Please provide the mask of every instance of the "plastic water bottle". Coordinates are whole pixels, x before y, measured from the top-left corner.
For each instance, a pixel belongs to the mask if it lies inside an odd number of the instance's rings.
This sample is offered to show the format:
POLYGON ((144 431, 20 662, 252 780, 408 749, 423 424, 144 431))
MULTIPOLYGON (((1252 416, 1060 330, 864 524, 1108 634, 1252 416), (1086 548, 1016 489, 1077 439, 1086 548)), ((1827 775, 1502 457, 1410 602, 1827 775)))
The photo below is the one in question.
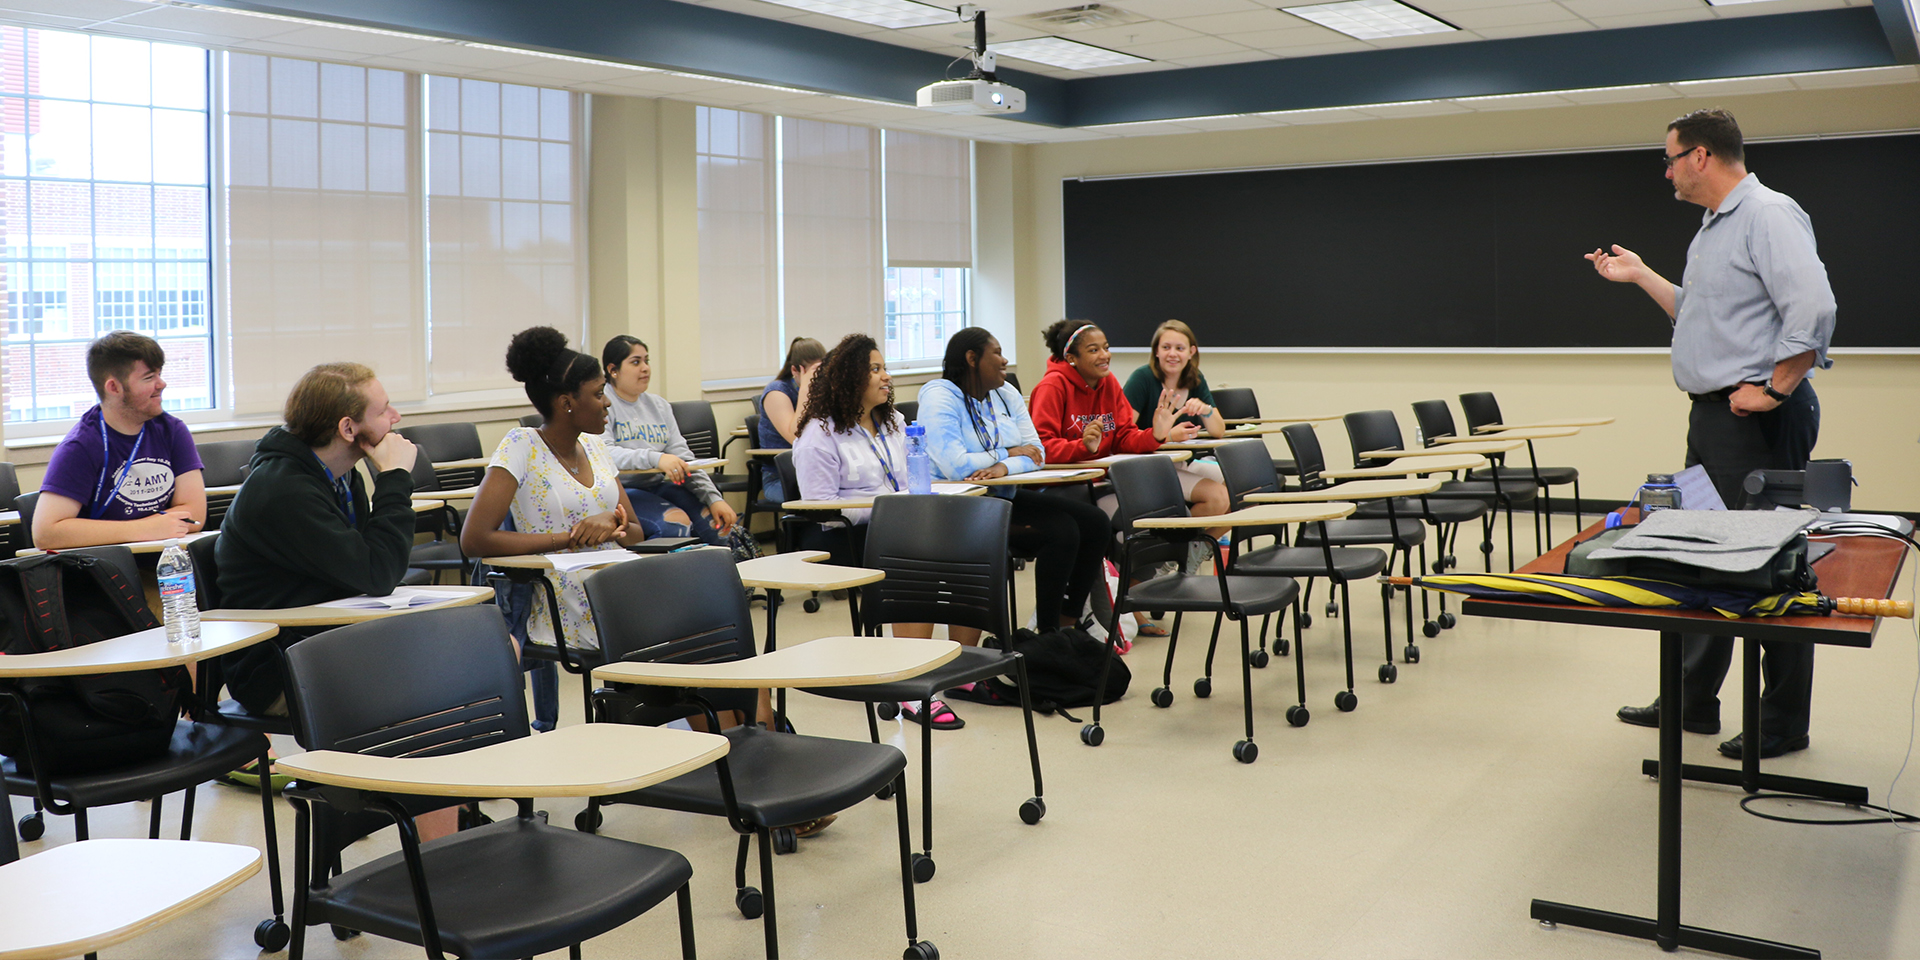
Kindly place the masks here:
POLYGON ((906 427, 906 451, 907 489, 910 494, 928 494, 932 493, 931 476, 931 462, 926 443, 926 428, 916 421, 906 427))
POLYGON ((1643 514, 1665 509, 1682 509, 1681 491, 1674 482, 1672 475, 1660 474, 1649 474, 1646 483, 1640 488, 1639 495, 1640 504, 1643 514))
POLYGON ((190 554, 176 541, 169 544, 161 556, 156 569, 167 639, 171 644, 198 640, 200 636, 200 620, 197 605, 197 587, 190 554))

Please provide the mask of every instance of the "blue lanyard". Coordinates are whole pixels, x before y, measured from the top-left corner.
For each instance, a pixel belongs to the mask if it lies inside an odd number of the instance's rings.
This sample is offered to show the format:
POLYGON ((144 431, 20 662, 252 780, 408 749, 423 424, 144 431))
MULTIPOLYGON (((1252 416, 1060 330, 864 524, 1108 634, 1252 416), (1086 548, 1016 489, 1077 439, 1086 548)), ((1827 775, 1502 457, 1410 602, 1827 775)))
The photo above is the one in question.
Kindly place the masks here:
POLYGON ((865 437, 870 448, 882 463, 890 488, 896 492, 902 489, 900 484, 895 475, 890 456, 885 450, 885 443, 876 444, 874 435, 870 433, 863 427, 856 425, 856 429, 865 437))
POLYGON ((99 422, 103 449, 103 458, 101 471, 89 505, 97 502, 98 506, 90 507, 90 519, 97 519, 103 515, 123 485, 142 444, 149 421, 143 423, 132 448, 105 500, 100 501, 100 495, 108 473, 107 464, 110 460, 110 447, 107 427, 103 411, 99 422))
POLYGON ((985 413, 984 421, 974 408, 975 401, 971 398, 963 396, 974 431, 982 446, 982 452, 989 453, 998 448, 998 436, 997 415, 993 412, 990 398, 996 394, 990 392, 988 400, 979 401, 985 413), (990 435, 985 428, 989 425, 993 428, 990 435))
POLYGON ((325 462, 320 463, 333 489, 348 522, 349 526, 355 526, 357 521, 357 513, 351 489, 344 477, 335 477, 325 462))

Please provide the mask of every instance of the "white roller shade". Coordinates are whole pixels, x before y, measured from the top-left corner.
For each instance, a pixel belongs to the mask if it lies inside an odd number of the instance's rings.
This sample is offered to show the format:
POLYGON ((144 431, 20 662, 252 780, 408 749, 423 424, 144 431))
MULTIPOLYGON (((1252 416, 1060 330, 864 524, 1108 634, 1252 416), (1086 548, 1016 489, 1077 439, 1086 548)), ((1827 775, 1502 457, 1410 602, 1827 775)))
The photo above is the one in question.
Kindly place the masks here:
POLYGON ((788 337, 814 337, 830 347, 846 334, 858 332, 880 337, 882 309, 878 190, 878 132, 873 129, 805 119, 781 118, 782 142, 781 177, 785 331, 788 337))
POLYGON ((885 130, 886 257, 888 267, 971 267, 972 245, 970 144, 966 141, 942 136, 885 130))
POLYGON ((416 77, 399 72, 234 53, 228 55, 227 157, 230 309, 235 414, 278 414, 294 381, 315 363, 356 360, 372 367, 395 400, 421 399, 425 394, 424 302, 417 166, 416 77))
POLYGON ((702 380, 712 382, 771 378, 784 355, 778 344, 778 294, 774 212, 774 125, 770 115, 699 106, 696 111, 696 143, 700 253, 699 267, 702 380))

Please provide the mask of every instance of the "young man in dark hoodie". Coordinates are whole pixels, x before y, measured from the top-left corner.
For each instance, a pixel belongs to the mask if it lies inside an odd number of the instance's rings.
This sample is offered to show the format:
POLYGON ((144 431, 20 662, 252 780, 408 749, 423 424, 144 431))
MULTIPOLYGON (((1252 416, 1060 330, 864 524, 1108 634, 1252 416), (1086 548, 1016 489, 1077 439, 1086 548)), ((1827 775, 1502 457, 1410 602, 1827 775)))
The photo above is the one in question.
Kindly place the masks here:
MULTIPOLYGON (((291 390, 284 409, 285 426, 272 428, 258 443, 249 474, 226 514, 216 546, 218 584, 225 607, 276 610, 362 595, 390 594, 406 572, 415 531, 411 471, 418 453, 414 444, 392 430, 401 418, 371 369, 353 362, 314 366, 291 390), (356 466, 364 458, 375 478, 371 504, 356 466)), ((276 650, 262 645, 226 657, 227 688, 250 713, 285 716, 284 680, 276 650)), ((318 630, 283 629, 276 639, 283 648, 318 630)))

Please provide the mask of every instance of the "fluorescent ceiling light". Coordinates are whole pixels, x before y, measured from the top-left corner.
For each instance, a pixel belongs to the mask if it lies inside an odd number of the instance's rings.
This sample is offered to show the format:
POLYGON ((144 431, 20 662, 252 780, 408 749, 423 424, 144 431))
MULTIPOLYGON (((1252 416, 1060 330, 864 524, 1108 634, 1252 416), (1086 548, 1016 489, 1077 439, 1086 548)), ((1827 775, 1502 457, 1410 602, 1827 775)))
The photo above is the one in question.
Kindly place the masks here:
POLYGON ((958 22, 956 12, 951 8, 938 7, 912 0, 764 0, 770 3, 803 11, 827 15, 891 29, 925 26, 958 22))
POLYGON ((989 45, 989 51, 1000 57, 1008 57, 1071 70, 1085 70, 1103 67, 1151 62, 1150 60, 1087 44, 1055 37, 1041 37, 989 45))
POLYGON ((1339 2, 1280 8, 1285 12, 1358 39, 1367 40, 1457 31, 1457 27, 1395 0, 1346 0, 1339 2))

